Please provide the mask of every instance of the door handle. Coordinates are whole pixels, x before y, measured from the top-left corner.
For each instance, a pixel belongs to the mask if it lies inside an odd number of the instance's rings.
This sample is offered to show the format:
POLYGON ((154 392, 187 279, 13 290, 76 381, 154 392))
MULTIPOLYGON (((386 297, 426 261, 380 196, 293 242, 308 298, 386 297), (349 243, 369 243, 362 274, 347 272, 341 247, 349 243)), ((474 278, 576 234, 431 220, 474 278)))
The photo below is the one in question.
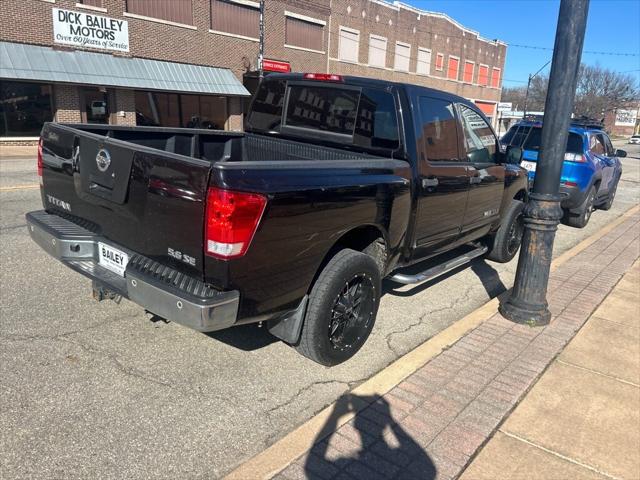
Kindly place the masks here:
POLYGON ((438 178, 434 177, 432 178, 423 178, 422 181, 422 187, 425 188, 434 187, 438 186, 439 183, 438 178))
POLYGON ((482 180, 480 176, 472 176, 474 177, 470 177, 469 180, 470 184, 478 184, 482 182, 482 180))

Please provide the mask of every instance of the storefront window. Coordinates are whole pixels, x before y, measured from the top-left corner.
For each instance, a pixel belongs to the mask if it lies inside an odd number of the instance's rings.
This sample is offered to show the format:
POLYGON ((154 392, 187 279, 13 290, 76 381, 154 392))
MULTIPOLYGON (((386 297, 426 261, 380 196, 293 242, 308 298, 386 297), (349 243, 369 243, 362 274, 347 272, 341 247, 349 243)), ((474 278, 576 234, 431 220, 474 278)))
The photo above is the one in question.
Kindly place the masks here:
POLYGON ((108 124, 110 119, 109 96, 106 90, 95 89, 91 88, 86 88, 81 90, 81 96, 84 110, 83 121, 89 123, 108 124))
POLYGON ((211 96, 135 91, 136 109, 136 120, 138 125, 176 127, 214 129, 224 129, 227 118, 226 98, 211 96))
POLYGON ((19 82, 8 82, 2 81, 0 85, 0 136, 7 137, 38 136, 44 123, 53 119, 51 95, 51 85, 46 84, 19 82))

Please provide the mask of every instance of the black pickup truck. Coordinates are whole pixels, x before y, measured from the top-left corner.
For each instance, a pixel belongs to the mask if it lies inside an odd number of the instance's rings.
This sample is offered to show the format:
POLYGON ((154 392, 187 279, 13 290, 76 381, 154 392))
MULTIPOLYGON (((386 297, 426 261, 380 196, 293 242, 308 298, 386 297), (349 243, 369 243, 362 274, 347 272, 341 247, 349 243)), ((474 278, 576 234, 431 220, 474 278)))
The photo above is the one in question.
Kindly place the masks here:
POLYGON ((71 268, 92 279, 96 299, 126 297, 156 315, 204 332, 264 320, 271 333, 297 348, 302 354, 324 365, 335 365, 351 357, 365 342, 374 325, 384 276, 405 284, 425 281, 484 254, 498 262, 510 261, 518 251, 522 232, 522 208, 527 196, 527 173, 518 166, 517 154, 501 154, 492 128, 474 104, 455 95, 413 85, 325 74, 273 74, 264 79, 252 101, 243 133, 205 130, 46 123, 43 128, 37 157, 44 209, 26 214, 30 236, 47 252, 71 268), (428 259, 436 266, 414 276, 398 269, 428 259), (465 252, 440 264, 434 258, 455 248, 465 252))

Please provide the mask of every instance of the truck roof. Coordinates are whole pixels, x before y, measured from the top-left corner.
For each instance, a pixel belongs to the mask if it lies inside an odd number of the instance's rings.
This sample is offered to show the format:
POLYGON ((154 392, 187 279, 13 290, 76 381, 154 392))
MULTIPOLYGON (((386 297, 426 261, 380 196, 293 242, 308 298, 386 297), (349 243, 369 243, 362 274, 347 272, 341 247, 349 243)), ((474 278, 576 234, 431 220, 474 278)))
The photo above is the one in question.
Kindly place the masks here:
MULTIPOLYGON (((446 99, 458 103, 463 103, 472 106, 476 109, 479 108, 467 99, 463 97, 440 90, 431 88, 408 83, 390 81, 358 76, 340 75, 345 85, 367 86, 381 88, 392 86, 408 90, 418 90, 432 97, 436 97, 446 99)), ((264 80, 274 80, 278 79, 285 80, 305 80, 304 73, 269 73, 264 80)))

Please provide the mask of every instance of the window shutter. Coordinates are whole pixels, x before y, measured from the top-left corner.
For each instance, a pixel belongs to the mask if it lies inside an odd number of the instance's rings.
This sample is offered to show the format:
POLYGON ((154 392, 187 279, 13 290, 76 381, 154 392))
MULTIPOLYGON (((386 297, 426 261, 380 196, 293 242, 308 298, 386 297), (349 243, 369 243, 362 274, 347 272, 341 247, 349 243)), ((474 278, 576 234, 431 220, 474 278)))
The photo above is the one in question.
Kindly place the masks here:
POLYGON ((358 62, 359 58, 358 52, 359 48, 359 33, 341 29, 339 35, 340 35, 339 50, 339 59, 352 62, 358 62))
POLYGON ((386 67, 386 56, 387 40, 383 38, 371 36, 370 38, 369 53, 369 65, 382 68, 386 67))
POLYGON ((286 25, 285 44, 314 50, 323 51, 323 37, 324 29, 323 25, 318 24, 290 17, 286 17, 286 25))
POLYGON ((424 49, 418 49, 418 55, 416 73, 426 75, 430 74, 431 55, 431 51, 424 49))
POLYGON ((467 83, 473 83, 474 63, 466 61, 465 64, 463 77, 463 81, 467 83))
POLYGON ((491 82, 491 86, 497 88, 499 87, 500 81, 500 69, 495 68, 494 67, 492 71, 491 82))
POLYGON ((409 71, 410 59, 410 46, 398 43, 396 43, 395 53, 394 68, 400 71, 409 71))
POLYGON ((214 30, 254 38, 259 38, 259 9, 247 5, 232 3, 220 0, 211 0, 211 28, 214 30))
POLYGON ((459 59, 453 58, 454 57, 449 57, 448 67, 447 78, 451 79, 456 80, 458 79, 459 67, 459 59))
POLYGON ((156 18, 183 24, 193 25, 192 0, 157 0, 152 2, 145 0, 127 0, 126 4, 127 12, 149 17, 156 18))

